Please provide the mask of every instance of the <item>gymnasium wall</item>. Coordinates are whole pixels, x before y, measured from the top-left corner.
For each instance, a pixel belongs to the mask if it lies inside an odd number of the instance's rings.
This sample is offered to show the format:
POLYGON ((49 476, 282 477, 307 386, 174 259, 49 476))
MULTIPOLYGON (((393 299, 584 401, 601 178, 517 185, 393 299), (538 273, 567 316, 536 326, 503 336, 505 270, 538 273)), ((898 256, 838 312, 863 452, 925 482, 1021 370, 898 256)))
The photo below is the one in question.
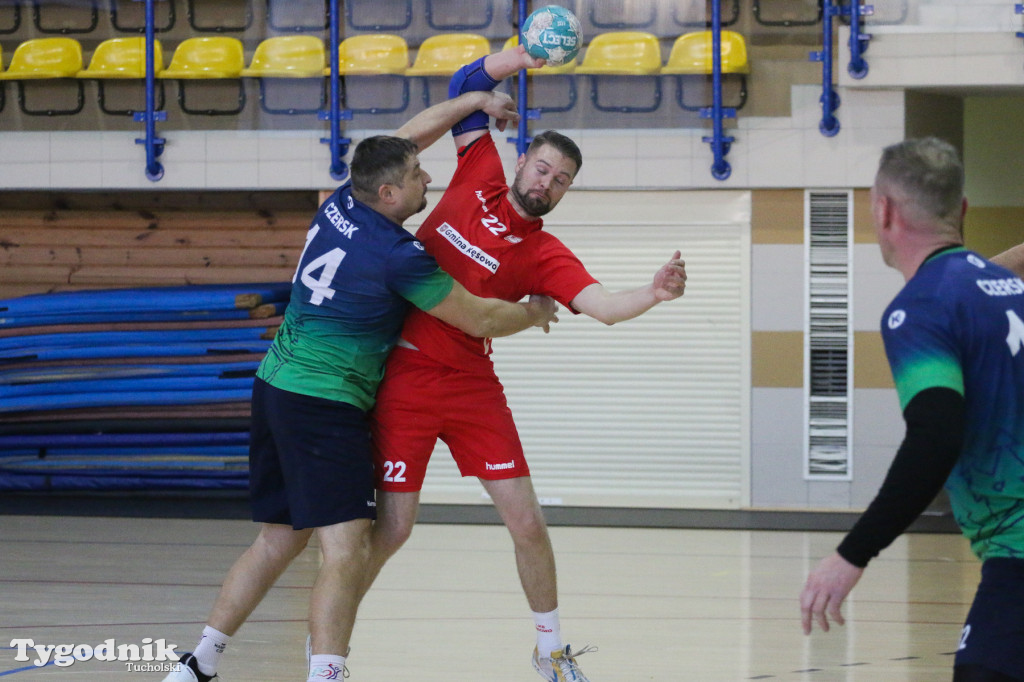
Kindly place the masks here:
MULTIPOLYGON (((877 329, 882 309, 903 283, 901 277, 881 262, 866 207, 880 149, 910 134, 940 134, 964 148, 972 206, 967 225, 968 242, 987 256, 1022 239, 1024 221, 1019 184, 1006 183, 1002 168, 1020 178, 1020 99, 924 93, 902 84, 868 87, 842 78, 839 135, 821 135, 820 70, 806 60, 814 34, 756 27, 744 2, 738 28, 750 32, 753 73, 749 106, 726 129, 735 139, 727 156, 733 172, 725 182, 712 178, 708 123, 686 118, 675 106, 669 86, 660 113, 646 117, 595 117, 584 90, 580 113, 533 122, 532 131, 556 125, 579 142, 586 162, 572 193, 586 203, 613 202, 623 192, 658 192, 659 210, 685 212, 691 200, 749 192, 750 223, 746 233, 749 292, 734 312, 749 320, 745 347, 736 352, 737 367, 749 359, 748 410, 738 427, 750 436, 742 491, 720 504, 732 506, 845 509, 863 507, 873 497, 904 430, 877 329), (806 481, 803 468, 804 190, 808 188, 854 189, 854 478, 847 482, 806 481)), ((164 177, 156 184, 145 177, 139 125, 98 113, 94 84, 88 84, 86 110, 72 119, 29 117, 19 113, 11 83, 0 124, 0 297, 50 290, 167 283, 288 279, 320 191, 333 187, 324 125, 313 118, 271 116, 258 111, 256 83, 246 82, 249 105, 241 117, 193 117, 176 110, 174 85, 168 84, 168 119, 158 130, 166 140, 164 177)), ((437 191, 444 188, 456 166, 449 141, 443 140, 420 155, 437 191)), ((399 126, 402 118, 358 116, 344 128, 351 141, 399 126)), ((244 20, 244 2, 221 0, 200 5, 206 22, 244 20)), ((264 3, 251 3, 257 12, 253 26, 242 31, 248 55, 268 29, 264 3)), ((171 44, 192 34, 185 21, 186 2, 176 2, 179 24, 161 38, 171 44)), ((18 40, 38 36, 27 22, 17 35, 0 36, 5 64, 18 40)), ((507 170, 515 161, 514 146, 500 143, 507 170)), ((701 290, 700 263, 693 263, 692 293, 701 290)), ((649 96, 651 83, 636 83, 636 97, 649 96)), ((91 45, 113 30, 103 23, 91 45)), ((874 72, 891 73, 882 61, 873 63, 874 72)), ((623 270, 639 270, 640 263, 622 263, 623 270)), ((416 31, 429 31, 418 13, 416 31)), ((622 354, 643 353, 646 349, 625 347, 622 354)))

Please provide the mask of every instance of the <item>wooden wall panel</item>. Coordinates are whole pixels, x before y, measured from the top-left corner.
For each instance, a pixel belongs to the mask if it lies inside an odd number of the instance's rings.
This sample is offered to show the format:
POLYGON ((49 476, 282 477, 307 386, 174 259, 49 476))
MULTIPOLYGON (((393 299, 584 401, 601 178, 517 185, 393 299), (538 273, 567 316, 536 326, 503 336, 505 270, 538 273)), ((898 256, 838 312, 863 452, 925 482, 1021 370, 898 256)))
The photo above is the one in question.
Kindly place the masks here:
POLYGON ((162 208, 158 210, 104 206, 77 206, 65 208, 3 208, 0 212, 0 299, 36 293, 101 288, 266 281, 288 281, 292 276, 314 208, 237 208, 203 211, 162 208))

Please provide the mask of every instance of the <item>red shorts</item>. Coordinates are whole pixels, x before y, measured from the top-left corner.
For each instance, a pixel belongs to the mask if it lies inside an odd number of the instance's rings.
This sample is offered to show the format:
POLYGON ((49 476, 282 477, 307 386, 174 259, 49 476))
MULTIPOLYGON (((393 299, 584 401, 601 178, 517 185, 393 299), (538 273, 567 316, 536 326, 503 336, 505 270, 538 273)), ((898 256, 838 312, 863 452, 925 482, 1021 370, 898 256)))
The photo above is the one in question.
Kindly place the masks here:
POLYGON ((384 379, 377 392, 377 402, 370 419, 374 450, 376 485, 378 489, 396 492, 414 492, 421 490, 429 459, 439 438, 447 444, 462 475, 491 480, 515 478, 530 475, 521 443, 500 382, 493 373, 484 375, 455 370, 431 359, 418 351, 397 347, 389 356, 384 379))

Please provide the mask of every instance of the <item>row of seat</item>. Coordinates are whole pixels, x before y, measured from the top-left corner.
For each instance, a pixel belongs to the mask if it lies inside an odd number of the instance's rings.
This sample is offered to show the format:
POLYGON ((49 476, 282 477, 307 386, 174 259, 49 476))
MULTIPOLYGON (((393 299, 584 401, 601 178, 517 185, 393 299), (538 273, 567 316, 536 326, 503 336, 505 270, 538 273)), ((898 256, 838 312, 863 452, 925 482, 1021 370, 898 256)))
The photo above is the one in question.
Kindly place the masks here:
MULTIPOLYGON (((154 74, 158 79, 319 78, 330 75, 324 42, 318 36, 272 36, 259 44, 247 66, 242 41, 225 36, 189 38, 179 44, 166 68, 160 40, 154 41, 154 74)), ((566 65, 528 70, 529 75, 704 75, 712 73, 712 35, 709 30, 680 35, 674 42, 667 62, 662 64, 660 40, 652 34, 641 32, 613 32, 596 35, 587 46, 581 61, 577 57, 566 65)), ((442 34, 429 37, 421 44, 411 65, 408 45, 401 36, 390 34, 368 34, 348 37, 339 44, 339 74, 346 76, 390 75, 412 77, 449 76, 459 67, 492 52, 489 39, 477 34, 442 34)), ((97 46, 86 69, 80 43, 69 37, 31 39, 18 45, 7 70, 0 70, 0 79, 17 81, 62 78, 95 79, 140 79, 146 76, 146 47, 144 37, 108 39, 97 46)), ((748 74, 749 66, 745 42, 740 34, 730 31, 721 32, 721 71, 725 74, 748 74)), ((505 42, 505 48, 516 43, 517 35, 505 42)))
MULTIPOLYGON (((331 75, 322 39, 312 36, 279 36, 266 39, 258 45, 248 67, 245 63, 243 43, 238 39, 223 36, 191 38, 180 43, 166 69, 160 40, 154 41, 154 70, 158 78, 176 79, 258 77, 305 78, 331 75)), ((615 32, 596 35, 585 49, 581 64, 577 58, 562 66, 528 70, 530 74, 606 74, 635 75, 712 73, 712 32, 699 31, 677 37, 666 64, 662 65, 660 41, 652 34, 641 32, 615 32)), ((440 34, 424 40, 410 66, 408 45, 401 36, 386 34, 352 36, 339 44, 339 72, 344 75, 379 75, 434 76, 451 75, 459 67, 491 52, 491 44, 485 37, 474 34, 440 34)), ((71 78, 145 78, 145 42, 141 37, 107 39, 98 45, 87 68, 83 69, 82 45, 74 39, 62 37, 27 40, 18 46, 6 71, 0 61, 0 80, 71 78)), ((721 32, 722 73, 749 73, 749 65, 745 41, 738 32, 721 32)), ((516 44, 517 35, 507 40, 505 47, 516 44)))

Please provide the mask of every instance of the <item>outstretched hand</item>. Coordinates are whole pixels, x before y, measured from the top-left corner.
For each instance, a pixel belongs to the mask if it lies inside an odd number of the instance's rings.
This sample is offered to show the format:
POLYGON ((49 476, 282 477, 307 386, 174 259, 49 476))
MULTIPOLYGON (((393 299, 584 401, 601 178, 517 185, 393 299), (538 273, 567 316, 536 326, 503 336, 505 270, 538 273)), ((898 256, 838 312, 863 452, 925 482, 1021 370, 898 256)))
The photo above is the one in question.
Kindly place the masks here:
POLYGON ((840 610, 843 602, 863 574, 864 569, 851 564, 836 552, 822 560, 810 574, 800 596, 802 623, 804 634, 810 634, 815 621, 824 632, 829 631, 829 615, 838 625, 844 625, 845 621, 840 610))
POLYGON ((514 100, 506 93, 493 91, 486 93, 490 96, 484 106, 480 107, 484 112, 495 119, 496 126, 499 131, 504 131, 510 121, 514 124, 518 123, 520 116, 514 100))
POLYGON ((530 294, 528 306, 534 314, 534 322, 533 326, 541 327, 545 333, 549 333, 551 324, 558 322, 557 312, 558 308, 554 299, 544 295, 530 294))
POLYGON ((653 283, 655 296, 660 301, 667 301, 675 299, 683 295, 687 278, 685 268, 685 263, 681 258, 681 252, 677 250, 670 261, 656 272, 653 283))
POLYGON ((520 57, 520 68, 528 68, 526 69, 540 68, 546 65, 547 61, 543 58, 532 57, 526 50, 525 46, 521 45, 517 45, 509 49, 514 52, 520 57))

